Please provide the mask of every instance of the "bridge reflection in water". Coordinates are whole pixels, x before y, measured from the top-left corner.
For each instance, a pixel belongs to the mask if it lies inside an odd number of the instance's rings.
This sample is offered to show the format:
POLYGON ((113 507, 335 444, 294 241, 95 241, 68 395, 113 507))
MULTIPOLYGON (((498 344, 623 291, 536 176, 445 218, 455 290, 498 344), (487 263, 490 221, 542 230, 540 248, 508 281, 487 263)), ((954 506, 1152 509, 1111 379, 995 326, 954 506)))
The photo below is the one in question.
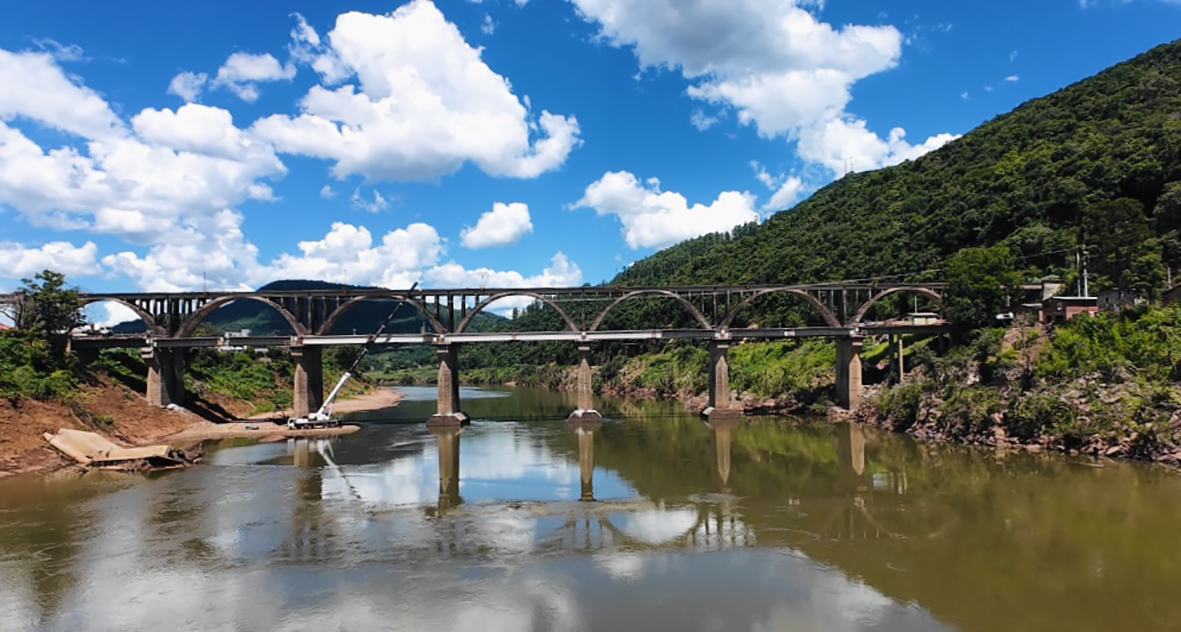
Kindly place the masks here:
POLYGON ((465 429, 428 434, 420 424, 366 424, 359 433, 330 441, 235 445, 209 451, 208 466, 145 480, 123 478, 0 483, 0 616, 6 628, 65 630, 75 621, 105 621, 121 629, 246 627, 270 628, 543 629, 715 628, 720 629, 1166 629, 1181 616, 1181 602, 1171 598, 1181 580, 1181 545, 1176 538, 1181 478, 1154 468, 1112 463, 1096 468, 1065 459, 990 453, 916 442, 850 425, 790 425, 760 418, 728 426, 670 414, 577 427, 554 419, 569 401, 554 396, 542 420, 477 422, 465 429))

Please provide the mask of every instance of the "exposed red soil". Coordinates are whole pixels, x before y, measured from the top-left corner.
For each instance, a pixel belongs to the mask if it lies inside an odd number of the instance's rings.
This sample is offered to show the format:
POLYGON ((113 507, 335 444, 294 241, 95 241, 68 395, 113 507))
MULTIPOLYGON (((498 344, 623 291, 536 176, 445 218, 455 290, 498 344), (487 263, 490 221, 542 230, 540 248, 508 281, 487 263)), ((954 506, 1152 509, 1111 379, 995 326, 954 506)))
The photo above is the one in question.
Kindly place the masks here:
MULTIPOLYGON (((96 432, 122 445, 133 446, 161 443, 190 444, 201 439, 244 436, 263 437, 278 434, 294 434, 284 426, 262 420, 250 422, 251 428, 238 417, 253 409, 250 403, 205 393, 187 409, 164 409, 150 405, 142 395, 121 384, 113 384, 100 376, 90 384, 81 385, 68 402, 55 401, 47 402, 24 398, 14 401, 0 399, 0 478, 16 474, 61 468, 75 464, 47 443, 42 434, 66 428, 96 432)), ((358 411, 393 406, 401 396, 387 389, 378 389, 352 400, 340 400, 336 412, 358 411)), ((300 436, 342 434, 357 430, 356 425, 343 428, 293 431, 300 436)))

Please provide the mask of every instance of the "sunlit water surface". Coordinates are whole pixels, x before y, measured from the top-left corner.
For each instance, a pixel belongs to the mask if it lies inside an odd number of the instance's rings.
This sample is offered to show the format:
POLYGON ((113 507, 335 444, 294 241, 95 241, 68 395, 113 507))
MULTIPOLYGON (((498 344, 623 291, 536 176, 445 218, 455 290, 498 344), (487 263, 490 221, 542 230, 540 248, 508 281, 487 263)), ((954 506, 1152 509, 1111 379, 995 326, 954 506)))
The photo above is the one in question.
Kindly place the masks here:
POLYGON ((461 432, 428 432, 421 422, 434 410, 433 389, 411 388, 398 408, 361 415, 362 431, 330 441, 228 442, 210 446, 204 466, 155 476, 61 473, 0 481, 0 630, 13 630, 606 630, 1090 630, 1181 629, 1181 479, 1168 470, 1132 464, 1078 462, 1059 457, 1008 455, 930 444, 849 427, 752 418, 737 426, 709 427, 674 404, 605 400, 598 405, 611 419, 600 426, 571 427, 564 421, 574 402, 565 395, 527 389, 463 389, 464 408, 476 421, 461 432))

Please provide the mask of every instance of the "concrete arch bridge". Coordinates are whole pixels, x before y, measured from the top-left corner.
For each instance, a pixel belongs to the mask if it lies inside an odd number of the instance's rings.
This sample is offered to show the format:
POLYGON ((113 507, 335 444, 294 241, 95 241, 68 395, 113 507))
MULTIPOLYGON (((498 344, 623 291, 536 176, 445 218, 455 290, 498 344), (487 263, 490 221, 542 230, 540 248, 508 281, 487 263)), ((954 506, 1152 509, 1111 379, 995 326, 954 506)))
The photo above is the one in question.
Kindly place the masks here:
MULTIPOLYGON (((147 398, 157 405, 184 404, 184 349, 225 345, 228 338, 197 335, 203 321, 220 308, 235 302, 257 302, 276 312, 289 325, 291 335, 233 337, 233 346, 289 346, 295 366, 295 413, 299 416, 319 407, 323 398, 321 352, 324 346, 368 344, 430 344, 436 347, 440 367, 438 411, 431 421, 440 424, 464 422, 460 406, 458 349, 461 344, 513 341, 568 341, 579 345, 579 409, 592 417, 590 390, 590 350, 595 341, 689 339, 706 341, 710 349, 710 414, 722 417, 739 416, 729 390, 727 349, 734 340, 825 337, 837 340, 837 387, 841 406, 856 408, 861 390, 860 344, 866 335, 939 334, 947 327, 941 319, 881 322, 867 320, 874 307, 889 297, 901 294, 918 296, 937 306, 942 304, 943 283, 836 283, 797 285, 588 286, 571 288, 438 288, 413 291, 353 288, 241 292, 85 293, 80 296, 83 305, 112 301, 128 308, 145 323, 144 334, 109 336, 74 336, 71 346, 84 360, 106 347, 139 347, 148 366, 147 398), (424 323, 423 332, 374 335, 336 334, 337 326, 356 306, 372 301, 401 301, 415 310, 424 323), (561 330, 519 332, 483 332, 470 330, 475 317, 504 299, 523 299, 558 313, 561 330), (610 314, 628 302, 662 300, 681 309, 692 326, 683 328, 654 325, 646 329, 616 329, 611 326, 610 314), (782 297, 798 301, 813 315, 816 325, 793 327, 736 327, 748 307, 765 297, 782 297)), ((20 293, 0 295, 0 303, 18 316, 29 300, 20 293)))

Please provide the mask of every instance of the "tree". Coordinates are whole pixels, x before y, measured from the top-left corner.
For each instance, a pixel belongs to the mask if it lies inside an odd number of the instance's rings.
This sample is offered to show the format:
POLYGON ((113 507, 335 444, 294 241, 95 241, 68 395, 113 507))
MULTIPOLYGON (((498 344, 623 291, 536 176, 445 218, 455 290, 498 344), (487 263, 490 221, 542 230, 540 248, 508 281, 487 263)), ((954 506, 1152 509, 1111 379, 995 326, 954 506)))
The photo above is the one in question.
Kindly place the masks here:
POLYGON ((1140 202, 1130 198, 1117 198, 1089 205, 1085 211, 1082 220, 1082 241, 1087 247, 1088 267, 1100 275, 1100 285, 1114 285, 1126 290, 1155 290, 1161 276, 1160 246, 1154 235, 1149 221, 1140 202))
POLYGON ((50 270, 45 270, 35 275, 34 279, 22 279, 23 286, 22 290, 26 297, 17 326, 36 336, 48 338, 52 342, 64 342, 71 330, 85 323, 79 299, 77 288, 66 288, 64 275, 50 270))
POLYGON ((987 248, 964 248, 950 258, 945 268, 945 276, 948 286, 944 296, 944 308, 949 319, 963 329, 974 329, 996 324, 995 314, 1005 309, 1019 287, 1021 280, 1020 276, 1014 269, 1014 259, 1006 247, 998 245, 987 248))

